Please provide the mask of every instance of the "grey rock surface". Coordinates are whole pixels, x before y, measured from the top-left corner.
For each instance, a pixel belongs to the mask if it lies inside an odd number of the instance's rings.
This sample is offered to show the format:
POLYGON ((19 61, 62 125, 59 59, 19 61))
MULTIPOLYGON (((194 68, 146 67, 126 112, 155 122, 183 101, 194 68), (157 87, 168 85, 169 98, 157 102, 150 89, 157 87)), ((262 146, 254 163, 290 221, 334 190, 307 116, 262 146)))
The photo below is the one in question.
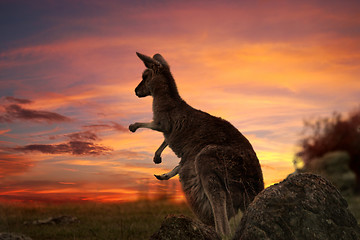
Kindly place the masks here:
POLYGON ((244 215, 236 231, 234 240, 254 240, 258 239, 267 240, 290 240, 294 239, 331 240, 356 240, 360 239, 360 228, 355 218, 348 209, 347 203, 336 188, 327 180, 317 175, 306 173, 291 175, 286 179, 278 184, 269 187, 260 193, 249 206, 244 215))

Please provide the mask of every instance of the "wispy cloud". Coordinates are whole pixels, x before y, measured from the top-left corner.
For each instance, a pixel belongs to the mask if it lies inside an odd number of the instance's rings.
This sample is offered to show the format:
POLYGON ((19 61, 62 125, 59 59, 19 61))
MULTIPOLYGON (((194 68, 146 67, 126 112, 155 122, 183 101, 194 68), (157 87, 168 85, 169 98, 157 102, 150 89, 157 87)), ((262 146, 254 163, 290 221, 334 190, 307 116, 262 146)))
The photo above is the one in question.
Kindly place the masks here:
POLYGON ((128 128, 118 123, 112 121, 108 123, 100 123, 96 124, 84 125, 83 128, 88 128, 97 130, 102 129, 111 129, 122 132, 127 132, 129 131, 128 128))
POLYGON ((81 132, 77 132, 65 135, 72 140, 76 141, 83 140, 93 140, 91 141, 99 140, 99 137, 94 132, 88 131, 85 131, 81 132))
MULTIPOLYGON (((56 122, 67 122, 71 121, 71 119, 67 117, 57 113, 53 112, 39 110, 27 109, 17 104, 12 104, 8 105, 2 106, 4 108, 4 112, 0 117, 0 122, 12 122, 18 120, 35 121, 39 122, 44 121, 49 123, 56 122)), ((24 102, 25 101, 30 101, 31 102, 25 102, 26 103, 28 103, 32 102, 29 100, 21 99, 13 99, 10 101, 14 101, 24 103, 24 102)))
POLYGON ((107 147, 96 144, 92 142, 80 141, 70 141, 66 143, 56 144, 34 144, 18 147, 12 148, 12 150, 20 152, 38 151, 39 152, 49 154, 61 154, 84 155, 98 155, 107 153, 113 150, 107 147))
POLYGON ((22 174, 31 168, 34 164, 34 162, 28 158, 27 158, 13 154, 1 152, 0 155, 0 178, 4 178, 3 177, 15 175, 22 174))
POLYGON ((7 96, 3 98, 5 99, 4 100, 9 102, 13 102, 21 104, 27 104, 32 103, 32 101, 28 99, 26 99, 16 98, 11 96, 7 96))

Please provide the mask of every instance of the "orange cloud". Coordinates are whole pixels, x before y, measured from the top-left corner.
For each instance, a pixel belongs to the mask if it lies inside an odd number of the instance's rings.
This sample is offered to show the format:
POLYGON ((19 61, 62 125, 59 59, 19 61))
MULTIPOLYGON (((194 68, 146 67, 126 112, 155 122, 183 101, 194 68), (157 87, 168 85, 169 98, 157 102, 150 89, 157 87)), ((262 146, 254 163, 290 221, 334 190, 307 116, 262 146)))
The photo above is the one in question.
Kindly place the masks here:
POLYGON ((59 182, 59 184, 70 185, 74 185, 77 183, 71 182, 59 182))

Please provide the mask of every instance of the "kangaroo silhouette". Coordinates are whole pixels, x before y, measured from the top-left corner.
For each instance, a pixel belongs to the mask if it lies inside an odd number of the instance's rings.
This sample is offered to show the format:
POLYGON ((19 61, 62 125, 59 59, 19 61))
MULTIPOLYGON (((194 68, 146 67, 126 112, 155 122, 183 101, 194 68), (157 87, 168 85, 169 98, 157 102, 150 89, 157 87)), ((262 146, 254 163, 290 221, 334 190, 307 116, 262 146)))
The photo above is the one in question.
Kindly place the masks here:
POLYGON ((169 176, 178 173, 182 188, 189 204, 194 213, 203 223, 215 226, 216 231, 221 235, 228 235, 230 231, 228 220, 236 214, 238 210, 244 211, 257 194, 264 189, 263 177, 259 161, 251 144, 236 128, 227 121, 221 118, 215 117, 205 112, 195 109, 186 103, 179 95, 175 81, 170 71, 169 65, 160 54, 156 54, 152 57, 137 53, 139 57, 147 67, 142 76, 142 80, 135 90, 136 95, 140 97, 153 96, 153 121, 146 123, 137 122, 129 126, 129 130, 134 132, 139 128, 147 128, 162 132, 165 140, 155 154, 154 161, 159 163, 162 150, 168 145, 181 160, 179 164, 169 176))

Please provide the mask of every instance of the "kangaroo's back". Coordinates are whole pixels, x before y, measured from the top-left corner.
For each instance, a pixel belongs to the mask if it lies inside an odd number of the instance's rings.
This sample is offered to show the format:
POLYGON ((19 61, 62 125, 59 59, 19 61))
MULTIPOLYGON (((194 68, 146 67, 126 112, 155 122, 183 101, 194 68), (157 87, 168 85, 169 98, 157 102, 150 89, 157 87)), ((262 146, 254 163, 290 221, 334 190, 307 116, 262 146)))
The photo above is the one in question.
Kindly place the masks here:
POLYGON ((196 154, 203 148, 208 145, 214 145, 230 147, 237 149, 248 149, 249 151, 253 151, 251 144, 231 123, 221 118, 213 116, 207 113, 193 108, 185 103, 183 103, 182 106, 177 109, 173 109, 171 112, 172 120, 172 128, 170 132, 164 133, 166 140, 173 151, 179 156, 196 154))

